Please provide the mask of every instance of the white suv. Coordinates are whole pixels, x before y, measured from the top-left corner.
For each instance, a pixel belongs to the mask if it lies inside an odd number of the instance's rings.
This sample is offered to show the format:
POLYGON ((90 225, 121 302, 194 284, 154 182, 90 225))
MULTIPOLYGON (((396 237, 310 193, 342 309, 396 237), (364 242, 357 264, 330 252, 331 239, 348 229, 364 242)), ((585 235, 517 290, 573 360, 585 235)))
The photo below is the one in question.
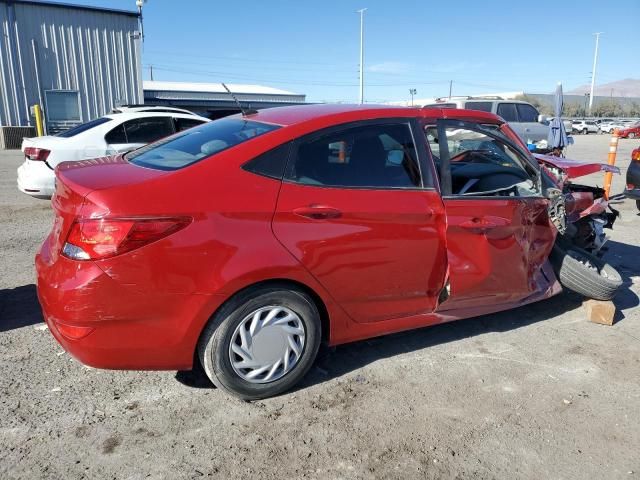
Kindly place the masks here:
POLYGON ((589 133, 599 133, 600 129, 598 125, 595 121, 581 120, 574 120, 572 124, 572 128, 573 132, 581 133, 585 135, 589 133))
POLYGON ((506 100, 500 97, 444 97, 431 104, 424 105, 425 108, 452 108, 478 110, 493 113, 503 118, 526 144, 535 144, 537 149, 542 150, 547 149, 547 142, 549 131, 549 127, 546 116, 540 114, 534 106, 527 102, 515 100, 506 100))

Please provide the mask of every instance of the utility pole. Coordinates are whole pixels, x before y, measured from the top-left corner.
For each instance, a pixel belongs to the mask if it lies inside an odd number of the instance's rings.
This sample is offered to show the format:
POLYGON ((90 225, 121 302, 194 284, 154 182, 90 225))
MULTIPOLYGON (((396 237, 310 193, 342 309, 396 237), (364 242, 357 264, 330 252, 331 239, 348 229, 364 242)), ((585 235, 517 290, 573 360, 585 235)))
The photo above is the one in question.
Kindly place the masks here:
POLYGON ((364 103, 364 13, 368 8, 364 8, 356 11, 360 14, 360 75, 359 86, 360 90, 359 97, 359 103, 362 104, 364 103))
POLYGON ((418 94, 417 93, 417 90, 414 88, 410 89, 409 88, 409 92, 411 96, 411 105, 413 108, 414 104, 414 95, 418 94))
POLYGON ((144 44, 144 31, 143 20, 142 9, 147 0, 136 0, 136 5, 138 9, 140 31, 142 43, 144 44))
POLYGON ((153 71, 153 65, 149 65, 150 80, 152 81, 154 80, 153 71))
POLYGON ((450 80, 449 91, 449 100, 451 100, 452 94, 452 88, 453 80, 450 80))
POLYGON ((589 101, 589 116, 591 115, 594 95, 594 90, 596 74, 597 60, 598 55, 599 39, 600 35, 605 32, 597 32, 593 34, 597 37, 596 38, 593 66, 592 72, 592 76, 590 92, 589 101))

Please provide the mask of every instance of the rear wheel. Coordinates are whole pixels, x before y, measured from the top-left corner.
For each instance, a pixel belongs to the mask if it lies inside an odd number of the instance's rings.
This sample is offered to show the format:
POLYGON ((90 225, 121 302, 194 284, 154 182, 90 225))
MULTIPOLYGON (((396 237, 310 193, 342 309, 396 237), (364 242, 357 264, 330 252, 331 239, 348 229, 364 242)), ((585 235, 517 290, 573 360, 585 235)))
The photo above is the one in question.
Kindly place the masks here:
POLYGON ((614 267, 584 250, 572 247, 565 250, 555 245, 551 257, 552 264, 560 282, 564 287, 586 297, 598 300, 609 300, 613 298, 623 282, 621 276, 614 267))
POLYGON ((217 387, 245 400, 254 400, 277 395, 293 387, 309 370, 317 354, 321 339, 320 316, 313 300, 305 292, 283 286, 252 289, 233 298, 214 315, 202 334, 198 347, 199 357, 207 375, 217 387))
POLYGON ((634 132, 632 132, 628 134, 628 138, 633 139, 637 136, 636 135, 634 132))
POLYGON ((640 211, 640 200, 636 200, 636 206, 639 211, 640 211))
POLYGON ((584 128, 582 131, 583 134, 586 135, 589 133, 587 128, 584 128))

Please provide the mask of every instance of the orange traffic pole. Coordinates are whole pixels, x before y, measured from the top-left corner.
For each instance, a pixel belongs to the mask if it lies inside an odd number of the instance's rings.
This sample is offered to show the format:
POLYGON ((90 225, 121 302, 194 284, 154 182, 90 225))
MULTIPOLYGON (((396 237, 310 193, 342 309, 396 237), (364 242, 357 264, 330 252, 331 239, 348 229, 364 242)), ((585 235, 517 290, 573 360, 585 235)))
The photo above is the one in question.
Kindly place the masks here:
MULTIPOLYGON (((619 133, 617 127, 614 131, 610 141, 609 147, 608 160, 608 165, 613 166, 615 165, 618 143, 619 137, 619 133)), ((606 172, 604 178, 604 182, 605 198, 609 200, 610 188, 611 190, 612 176, 613 176, 612 172, 606 172)))

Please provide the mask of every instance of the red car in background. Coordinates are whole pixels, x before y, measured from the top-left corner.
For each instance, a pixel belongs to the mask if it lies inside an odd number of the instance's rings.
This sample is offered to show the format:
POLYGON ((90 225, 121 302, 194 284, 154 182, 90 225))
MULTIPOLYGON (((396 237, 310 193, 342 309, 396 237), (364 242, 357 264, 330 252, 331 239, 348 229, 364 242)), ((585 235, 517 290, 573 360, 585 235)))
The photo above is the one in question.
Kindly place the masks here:
POLYGON ((61 345, 83 363, 105 369, 189 369, 198 358, 214 385, 244 399, 256 399, 278 394, 294 386, 310 368, 322 341, 332 345, 509 309, 550 297, 562 291, 556 273, 566 286, 591 297, 610 298, 621 282, 618 274, 594 255, 603 242, 601 229, 614 221, 600 190, 569 183, 571 166, 586 171, 600 168, 533 159, 516 134, 497 116, 479 111, 338 105, 315 105, 269 109, 250 115, 229 117, 190 129, 124 155, 60 165, 57 169, 54 225, 36 258, 38 291, 46 322, 61 345), (596 202, 600 207, 584 214, 596 202))
POLYGON ((640 122, 624 128, 618 130, 618 134, 620 138, 629 138, 631 139, 636 138, 640 138, 640 122))

